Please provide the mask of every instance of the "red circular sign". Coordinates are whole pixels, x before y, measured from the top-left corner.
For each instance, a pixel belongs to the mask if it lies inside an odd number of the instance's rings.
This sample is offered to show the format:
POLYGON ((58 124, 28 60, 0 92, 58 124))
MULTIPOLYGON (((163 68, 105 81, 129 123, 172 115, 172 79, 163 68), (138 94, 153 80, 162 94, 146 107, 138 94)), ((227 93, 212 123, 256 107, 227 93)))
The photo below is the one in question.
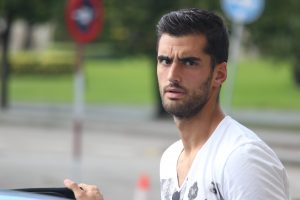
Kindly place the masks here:
POLYGON ((86 43, 91 41, 95 39, 99 35, 102 30, 104 14, 102 4, 102 0, 69 0, 66 9, 65 13, 65 17, 68 29, 72 37, 76 42, 81 43, 86 43))

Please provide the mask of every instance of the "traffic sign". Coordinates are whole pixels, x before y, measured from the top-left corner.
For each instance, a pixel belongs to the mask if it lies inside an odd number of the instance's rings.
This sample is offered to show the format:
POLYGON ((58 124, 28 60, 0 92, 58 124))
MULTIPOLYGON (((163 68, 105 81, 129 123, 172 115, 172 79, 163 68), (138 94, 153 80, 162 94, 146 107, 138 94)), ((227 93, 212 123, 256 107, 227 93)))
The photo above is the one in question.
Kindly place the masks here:
POLYGON ((91 41, 95 39, 99 34, 102 30, 104 14, 103 10, 102 1, 100 0, 69 0, 65 12, 65 17, 67 26, 70 34, 75 41, 79 43, 86 43, 91 41))
POLYGON ((245 24, 250 23, 254 21, 262 14, 264 7, 264 0, 221 0, 221 4, 223 9, 225 13, 233 22, 238 23, 245 24))

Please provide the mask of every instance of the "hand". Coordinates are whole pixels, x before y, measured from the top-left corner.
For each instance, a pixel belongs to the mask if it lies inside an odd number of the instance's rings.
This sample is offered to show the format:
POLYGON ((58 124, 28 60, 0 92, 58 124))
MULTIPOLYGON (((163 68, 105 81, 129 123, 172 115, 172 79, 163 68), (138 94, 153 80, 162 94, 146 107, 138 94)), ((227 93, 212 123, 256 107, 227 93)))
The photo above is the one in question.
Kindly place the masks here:
POLYGON ((102 195, 99 189, 94 185, 89 185, 81 183, 79 184, 76 183, 71 180, 67 179, 64 180, 64 185, 68 188, 72 190, 74 193, 76 200, 104 200, 102 195))

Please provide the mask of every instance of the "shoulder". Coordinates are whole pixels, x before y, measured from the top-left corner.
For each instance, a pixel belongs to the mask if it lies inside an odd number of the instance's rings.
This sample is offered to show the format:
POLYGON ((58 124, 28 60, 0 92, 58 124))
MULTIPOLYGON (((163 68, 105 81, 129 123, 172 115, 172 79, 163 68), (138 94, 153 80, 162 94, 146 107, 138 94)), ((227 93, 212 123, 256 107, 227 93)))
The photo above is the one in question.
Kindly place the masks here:
POLYGON ((272 171, 277 169, 281 171, 281 170, 285 169, 284 168, 281 162, 275 153, 266 145, 262 142, 248 142, 236 147, 228 156, 224 166, 224 168, 230 171, 234 168, 239 167, 239 169, 243 171, 249 168, 252 169, 258 169, 256 170, 267 168, 271 168, 274 170, 268 171, 272 173, 272 171))
MULTIPOLYGON (((223 134, 222 139, 220 146, 222 149, 222 155, 225 159, 226 164, 230 163, 234 163, 241 159, 246 161, 248 159, 252 161, 264 161, 264 160, 268 163, 275 163, 280 166, 283 167, 279 159, 272 149, 262 140, 251 130, 236 121, 231 118, 229 118, 227 127, 223 134), (226 155, 225 157, 224 152, 226 155)), ((259 162, 254 162, 257 163, 259 162)))
POLYGON ((288 184, 286 171, 280 160, 270 147, 265 143, 251 130, 229 117, 226 117, 221 129, 221 131, 218 135, 218 153, 215 160, 215 170, 217 179, 221 186, 221 190, 224 195, 225 199, 288 199, 288 184))
POLYGON ((243 195, 245 199, 288 199, 288 183, 286 171, 282 164, 275 154, 263 145, 249 143, 238 147, 228 157, 223 170, 223 191, 225 191, 227 197, 232 197, 229 199, 235 199, 238 195, 243 195))
POLYGON ((244 167, 238 171, 244 171, 244 169, 257 167, 257 169, 261 169, 269 167, 275 169, 283 170, 284 168, 281 162, 273 150, 263 141, 251 130, 234 120, 230 118, 230 122, 223 136, 222 140, 223 140, 220 146, 222 151, 220 157, 224 158, 222 166, 226 169, 231 169, 237 167, 244 167))
POLYGON ((253 131, 231 118, 231 117, 227 116, 220 124, 217 128, 214 134, 218 135, 215 138, 216 142, 215 142, 219 150, 219 152, 224 159, 228 159, 227 158, 231 153, 236 151, 236 149, 240 148, 249 147, 245 144, 252 144, 252 146, 256 146, 256 145, 263 149, 267 151, 272 151, 253 131))

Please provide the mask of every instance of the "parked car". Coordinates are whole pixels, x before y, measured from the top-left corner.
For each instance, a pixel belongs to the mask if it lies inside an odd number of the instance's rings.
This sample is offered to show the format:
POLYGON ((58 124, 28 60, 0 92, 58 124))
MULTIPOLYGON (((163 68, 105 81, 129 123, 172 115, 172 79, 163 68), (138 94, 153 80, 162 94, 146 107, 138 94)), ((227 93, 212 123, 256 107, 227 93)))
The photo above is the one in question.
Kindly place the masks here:
POLYGON ((75 199, 74 194, 72 191, 66 188, 24 188, 20 189, 15 189, 9 190, 3 189, 5 190, 0 190, 0 200, 66 200, 75 199))

